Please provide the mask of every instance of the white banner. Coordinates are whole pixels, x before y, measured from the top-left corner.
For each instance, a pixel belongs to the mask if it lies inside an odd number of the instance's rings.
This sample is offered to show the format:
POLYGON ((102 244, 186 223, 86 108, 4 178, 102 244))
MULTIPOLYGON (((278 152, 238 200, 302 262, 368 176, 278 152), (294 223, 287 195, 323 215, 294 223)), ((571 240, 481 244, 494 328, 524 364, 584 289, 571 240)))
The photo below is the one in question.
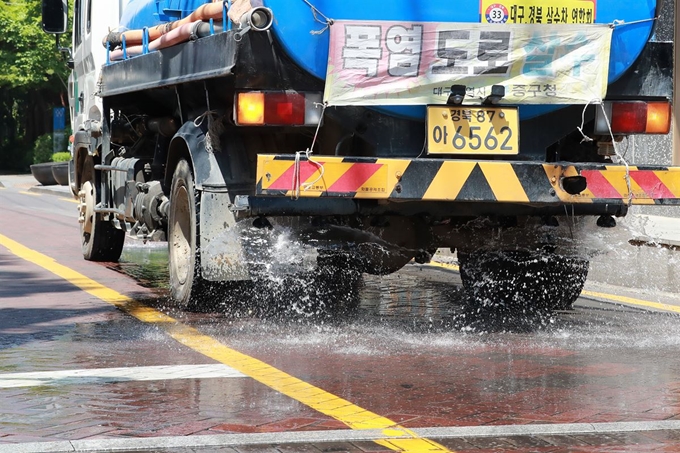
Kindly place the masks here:
POLYGON ((606 94, 612 29, 608 25, 578 24, 560 25, 504 24, 362 21, 336 21, 330 28, 330 49, 324 100, 330 105, 412 105, 445 104, 449 96, 451 85, 464 85, 467 89, 466 104, 478 104, 490 94, 492 85, 505 86, 505 96, 500 104, 583 104, 603 98, 606 94))

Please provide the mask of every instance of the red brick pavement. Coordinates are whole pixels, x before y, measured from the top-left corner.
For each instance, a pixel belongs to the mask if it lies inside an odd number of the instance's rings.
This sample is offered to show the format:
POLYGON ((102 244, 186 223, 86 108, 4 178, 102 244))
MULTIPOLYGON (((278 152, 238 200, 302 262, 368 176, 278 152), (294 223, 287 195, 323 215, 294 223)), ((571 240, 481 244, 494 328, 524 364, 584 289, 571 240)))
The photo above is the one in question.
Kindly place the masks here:
MULTIPOLYGON (((280 342, 275 326, 265 324, 247 330, 216 331, 224 342, 375 413, 386 415, 408 427, 668 420, 680 417, 678 369, 680 361, 674 347, 630 347, 586 348, 548 338, 543 343, 530 341, 523 334, 488 334, 480 341, 460 333, 457 345, 444 345, 422 341, 416 349, 393 341, 394 347, 382 345, 380 354, 351 354, 336 352, 332 339, 324 346, 280 342)), ((137 382, 46 388, 0 389, 0 443, 89 438, 319 430, 345 428, 344 424, 324 416, 249 379, 248 378, 137 382)), ((0 247, 0 265, 5 277, 0 307, 13 315, 0 318, 0 364, 3 372, 16 372, 100 367, 205 363, 206 358, 177 344, 152 326, 143 325, 33 265, 18 259, 0 247), (21 285, 8 285, 21 278, 21 285)), ((154 292, 103 266, 81 260, 76 225, 55 220, 47 236, 43 224, 14 213, 11 219, 0 226, 0 232, 122 293, 141 298, 157 296, 154 292)), ((518 445, 519 438, 495 439, 448 439, 441 442, 459 443, 456 451, 617 451, 680 451, 680 440, 673 431, 619 436, 542 436, 539 445, 518 445)), ((201 316, 185 319, 214 334, 214 327, 201 316)), ((366 335, 367 347, 376 338, 366 335)))

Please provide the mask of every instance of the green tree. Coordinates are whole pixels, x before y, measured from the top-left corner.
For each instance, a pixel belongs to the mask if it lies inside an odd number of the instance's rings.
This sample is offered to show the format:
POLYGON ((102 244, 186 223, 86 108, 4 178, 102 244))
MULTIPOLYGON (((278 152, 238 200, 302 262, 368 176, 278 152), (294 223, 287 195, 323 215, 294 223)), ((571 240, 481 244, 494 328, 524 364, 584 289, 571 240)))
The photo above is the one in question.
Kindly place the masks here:
POLYGON ((31 162, 31 149, 36 138, 51 131, 52 107, 64 104, 68 73, 63 56, 56 50, 54 37, 43 32, 41 28, 41 0, 0 0, 0 28, 3 32, 0 38, 0 170, 25 170, 31 162))

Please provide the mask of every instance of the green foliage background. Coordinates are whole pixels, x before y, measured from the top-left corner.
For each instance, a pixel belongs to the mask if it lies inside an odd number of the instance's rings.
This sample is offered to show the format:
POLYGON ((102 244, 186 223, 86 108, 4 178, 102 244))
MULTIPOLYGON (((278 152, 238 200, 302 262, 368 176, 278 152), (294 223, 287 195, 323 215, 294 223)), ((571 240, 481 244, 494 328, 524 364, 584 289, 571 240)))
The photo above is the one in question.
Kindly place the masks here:
POLYGON ((71 159, 71 155, 70 152, 56 152, 58 153, 54 153, 51 157, 53 162, 67 162, 71 159))
MULTIPOLYGON (((40 136, 51 132, 52 122, 52 107, 66 105, 66 83, 69 71, 66 66, 64 57, 56 51, 54 36, 45 34, 41 27, 41 0, 0 0, 0 51, 0 171, 25 171, 33 160, 32 152, 34 141, 40 136)), ((69 37, 64 35, 62 45, 68 45, 69 37)))
POLYGON ((36 164, 41 163, 48 162, 52 161, 53 147, 53 139, 52 134, 44 134, 36 139, 33 146, 32 163, 36 164))

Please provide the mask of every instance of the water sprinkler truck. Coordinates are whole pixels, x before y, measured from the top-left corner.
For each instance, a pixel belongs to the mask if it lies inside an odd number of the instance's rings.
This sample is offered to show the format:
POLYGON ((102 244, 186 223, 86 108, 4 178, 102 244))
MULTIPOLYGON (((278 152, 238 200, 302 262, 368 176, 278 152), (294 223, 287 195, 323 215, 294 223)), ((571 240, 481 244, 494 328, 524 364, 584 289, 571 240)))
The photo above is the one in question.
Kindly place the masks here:
MULTIPOLYGON (((478 304, 498 304, 513 309, 568 309, 579 295, 586 279, 591 252, 586 238, 597 228, 612 228, 632 205, 680 205, 680 168, 630 165, 620 149, 623 138, 637 134, 668 134, 672 122, 673 43, 657 40, 655 33, 664 17, 660 0, 462 0, 454 4, 440 0, 218 0, 74 0, 72 46, 66 49, 72 73, 68 84, 73 135, 70 186, 78 201, 83 258, 94 261, 118 261, 126 235, 168 242, 170 293, 179 308, 198 305, 203 289, 217 281, 226 292, 256 278, 278 259, 277 244, 283 236, 302 250, 292 268, 309 253, 316 268, 384 275, 395 272, 410 262, 427 263, 438 248, 456 250, 463 285, 478 304)), ((44 31, 58 36, 67 31, 68 0, 42 0, 44 31)))

